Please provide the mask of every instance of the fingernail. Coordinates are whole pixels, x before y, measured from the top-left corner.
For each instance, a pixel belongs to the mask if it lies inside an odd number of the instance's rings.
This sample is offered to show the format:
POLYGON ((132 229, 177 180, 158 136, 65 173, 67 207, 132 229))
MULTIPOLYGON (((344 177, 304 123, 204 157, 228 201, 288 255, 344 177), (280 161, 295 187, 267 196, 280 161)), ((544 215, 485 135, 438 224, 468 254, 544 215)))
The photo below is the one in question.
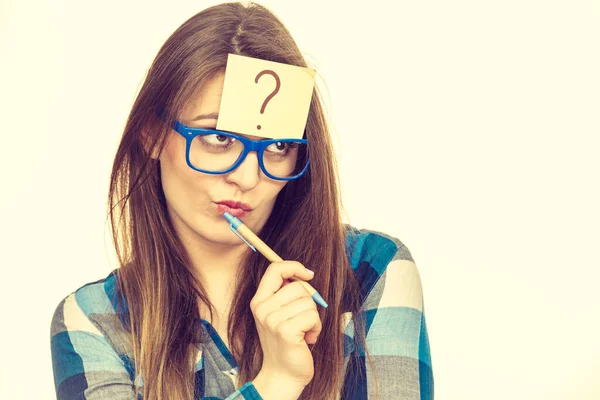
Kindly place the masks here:
POLYGON ((305 268, 307 272, 311 273, 309 274, 314 274, 314 271, 311 270, 307 268, 305 268))

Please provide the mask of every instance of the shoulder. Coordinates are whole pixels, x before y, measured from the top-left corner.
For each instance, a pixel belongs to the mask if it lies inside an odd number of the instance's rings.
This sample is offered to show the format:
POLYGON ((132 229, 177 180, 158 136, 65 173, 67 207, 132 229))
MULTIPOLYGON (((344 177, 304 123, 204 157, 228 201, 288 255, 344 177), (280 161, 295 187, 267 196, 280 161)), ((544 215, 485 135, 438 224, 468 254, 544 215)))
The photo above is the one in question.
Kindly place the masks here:
POLYGON ((385 233, 367 229, 358 229, 346 223, 346 248, 351 267, 360 281, 362 301, 366 310, 387 307, 408 307, 422 311, 422 289, 420 276, 414 260, 408 248, 400 239, 385 233))
POLYGON ((397 238, 382 232, 366 229, 359 229, 345 223, 346 235, 346 247, 353 269, 357 267, 360 262, 365 261, 373 263, 376 267, 380 267, 384 268, 390 261, 397 260, 405 260, 414 262, 411 254, 407 247, 397 238))
POLYGON ((117 296, 116 283, 117 269, 102 279, 85 284, 62 299, 57 306, 52 319, 51 330, 51 336, 53 337, 65 331, 79 331, 100 334, 97 322, 102 320, 102 316, 115 316, 117 307, 117 296))

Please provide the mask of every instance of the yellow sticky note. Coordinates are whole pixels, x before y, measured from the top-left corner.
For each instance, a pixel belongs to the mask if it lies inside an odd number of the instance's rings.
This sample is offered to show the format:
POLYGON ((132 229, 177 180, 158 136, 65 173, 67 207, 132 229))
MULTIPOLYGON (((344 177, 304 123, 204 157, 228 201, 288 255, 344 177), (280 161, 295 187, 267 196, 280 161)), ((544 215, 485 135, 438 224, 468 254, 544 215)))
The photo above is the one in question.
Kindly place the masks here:
POLYGON ((229 54, 225 74, 224 84, 216 129, 269 138, 302 138, 306 123, 314 86, 315 70, 313 69, 232 54, 229 54))

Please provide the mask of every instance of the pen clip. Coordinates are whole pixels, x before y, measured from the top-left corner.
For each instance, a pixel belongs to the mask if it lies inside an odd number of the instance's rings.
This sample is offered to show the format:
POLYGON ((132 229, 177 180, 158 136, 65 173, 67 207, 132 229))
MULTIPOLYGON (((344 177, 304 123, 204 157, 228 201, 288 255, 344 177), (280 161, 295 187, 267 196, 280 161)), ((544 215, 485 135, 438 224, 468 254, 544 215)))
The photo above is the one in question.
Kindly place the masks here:
POLYGON ((234 225, 230 224, 230 228, 233 232, 235 234, 244 242, 255 252, 257 252, 256 248, 243 238, 239 233, 233 226, 234 225))

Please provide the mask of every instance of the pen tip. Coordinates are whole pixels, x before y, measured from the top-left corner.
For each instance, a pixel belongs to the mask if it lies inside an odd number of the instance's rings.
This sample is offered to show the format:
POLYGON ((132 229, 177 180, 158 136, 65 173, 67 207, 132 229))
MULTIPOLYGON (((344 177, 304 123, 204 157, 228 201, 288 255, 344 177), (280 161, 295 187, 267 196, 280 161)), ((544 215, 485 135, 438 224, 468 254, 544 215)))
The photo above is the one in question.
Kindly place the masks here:
POLYGON ((325 308, 327 308, 328 305, 319 293, 315 291, 315 292, 312 296, 315 302, 325 308))
POLYGON ((230 223, 232 223, 233 222, 235 217, 228 212, 224 212, 223 215, 224 218, 230 223))

